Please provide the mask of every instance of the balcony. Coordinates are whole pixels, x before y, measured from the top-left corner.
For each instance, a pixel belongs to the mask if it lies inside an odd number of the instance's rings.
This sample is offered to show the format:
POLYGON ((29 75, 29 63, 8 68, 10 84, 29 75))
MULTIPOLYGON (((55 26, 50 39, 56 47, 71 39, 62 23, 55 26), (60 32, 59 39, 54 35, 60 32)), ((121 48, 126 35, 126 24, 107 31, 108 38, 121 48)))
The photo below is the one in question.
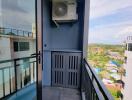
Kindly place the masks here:
MULTIPOLYGON (((35 100, 37 95, 38 100, 44 99, 42 100, 100 100, 113 100, 113 98, 99 78, 84 58, 86 58, 87 53, 88 39, 89 16, 90 0, 73 0, 73 2, 67 3, 66 8, 68 10, 64 10, 67 14, 68 21, 64 16, 60 16, 62 14, 63 6, 56 5, 57 7, 57 11, 60 11, 58 22, 53 15, 55 10, 53 4, 52 0, 35 0, 35 4, 36 30, 36 51, 36 57, 26 57, 12 60, 0 61, 0 68, 1 86, 0 97, 1 99, 16 100, 35 100), (79 17, 74 19, 70 17, 72 14, 79 17)), ((25 36, 30 37, 30 34, 23 31, 20 34, 18 30, 10 29, 9 30, 9 36, 21 36, 25 38, 25 36), (16 31, 16 33, 12 35, 13 32, 16 31)), ((7 35, 6 31, 7 29, 1 29, 1 33, 2 32, 7 35)), ((62 4, 61 2, 60 0, 60 4, 62 4)))
POLYGON ((20 58, 9 60, 0 61, 0 98, 2 99, 6 98, 4 99, 15 100, 12 98, 19 98, 20 100, 19 96, 24 95, 25 99, 30 98, 32 98, 32 96, 35 96, 36 80, 36 60, 35 56, 31 56, 33 57, 28 57, 20 58))
POLYGON ((10 28, 0 27, 0 36, 5 36, 16 37, 17 35, 17 39, 19 37, 26 37, 31 38, 35 38, 35 37, 34 33, 27 31, 16 29, 10 28))
MULTIPOLYGON (((28 100, 28 98, 29 98, 33 100, 36 98, 36 90, 35 92, 36 86, 36 57, 34 56, 30 57, 26 57, 17 59, 2 61, 0 61, 0 74, 2 82, 0 84, 0 98, 2 99, 4 98, 10 100, 19 100, 23 99, 28 100), (26 59, 28 59, 28 62, 24 62, 22 61, 26 59)), ((113 100, 113 98, 104 85, 100 79, 94 71, 89 65, 86 60, 83 60, 81 65, 82 67, 81 68, 82 72, 78 75, 80 75, 80 83, 79 88, 73 87, 64 87, 60 85, 61 86, 55 86, 46 87, 48 86, 43 86, 42 91, 43 96, 43 100, 53 100, 54 97, 54 100, 82 100, 80 99, 87 100, 113 100)), ((72 79, 70 80, 71 84, 76 84, 76 82, 72 79)), ((58 79, 56 80, 59 82, 61 82, 61 75, 60 75, 58 79), (60 80, 57 80, 59 79, 60 77, 60 80)))

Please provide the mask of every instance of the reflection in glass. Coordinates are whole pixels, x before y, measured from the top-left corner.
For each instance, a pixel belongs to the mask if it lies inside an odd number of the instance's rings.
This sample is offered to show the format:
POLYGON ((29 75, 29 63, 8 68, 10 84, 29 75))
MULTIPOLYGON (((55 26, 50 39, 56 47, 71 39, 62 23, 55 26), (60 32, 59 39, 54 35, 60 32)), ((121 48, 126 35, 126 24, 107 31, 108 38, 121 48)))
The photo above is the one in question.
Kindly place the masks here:
POLYGON ((25 0, 0 0, 0 99, 15 92, 19 95, 15 95, 14 95, 10 98, 13 99, 20 99, 20 97, 18 96, 23 96, 24 98, 22 99, 28 99, 29 97, 30 96, 30 98, 36 98, 36 83, 35 85, 36 79, 36 61, 35 57, 31 56, 32 54, 36 53, 36 37, 35 18, 35 0, 27 0, 25 3, 25 0), (25 95, 29 93, 30 95, 25 95), (20 93, 18 91, 19 89, 20 93), (23 91, 25 92, 20 92, 23 91), (28 92, 31 91, 33 92, 28 92))

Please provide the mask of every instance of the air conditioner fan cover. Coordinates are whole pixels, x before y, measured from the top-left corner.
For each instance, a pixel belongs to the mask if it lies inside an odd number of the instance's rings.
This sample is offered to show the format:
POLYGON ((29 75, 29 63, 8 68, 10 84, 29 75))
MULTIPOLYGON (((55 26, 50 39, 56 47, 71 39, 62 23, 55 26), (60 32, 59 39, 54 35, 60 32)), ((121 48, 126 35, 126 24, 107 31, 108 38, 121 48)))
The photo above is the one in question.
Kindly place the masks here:
POLYGON ((67 13, 68 8, 67 3, 63 2, 56 2, 54 5, 54 12, 55 16, 61 17, 66 15, 67 13))

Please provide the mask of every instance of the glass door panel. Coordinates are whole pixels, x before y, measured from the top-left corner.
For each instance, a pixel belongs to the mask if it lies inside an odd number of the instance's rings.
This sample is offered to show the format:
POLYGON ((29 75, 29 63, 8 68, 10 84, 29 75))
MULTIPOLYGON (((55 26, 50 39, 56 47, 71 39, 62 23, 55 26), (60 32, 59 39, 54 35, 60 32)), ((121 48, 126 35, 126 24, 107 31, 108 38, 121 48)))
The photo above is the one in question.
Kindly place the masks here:
POLYGON ((37 74, 36 70, 37 66, 36 56, 32 54, 36 54, 36 30, 35 25, 36 27, 35 8, 35 0, 0 0, 0 99, 4 98, 8 98, 10 100, 15 100, 13 99, 20 100, 27 100, 36 99, 36 93, 37 93, 36 85, 37 77, 36 79, 37 74))

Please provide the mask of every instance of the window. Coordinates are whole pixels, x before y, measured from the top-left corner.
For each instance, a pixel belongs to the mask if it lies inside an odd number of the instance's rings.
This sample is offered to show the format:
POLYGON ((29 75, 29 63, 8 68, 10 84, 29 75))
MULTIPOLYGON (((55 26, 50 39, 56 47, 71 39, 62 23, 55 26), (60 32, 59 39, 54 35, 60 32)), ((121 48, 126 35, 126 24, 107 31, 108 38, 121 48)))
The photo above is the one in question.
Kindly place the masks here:
POLYGON ((17 51, 15 52, 20 51, 28 51, 29 49, 29 42, 14 42, 14 51, 17 51))
POLYGON ((124 62, 127 63, 127 57, 125 57, 124 62))
POLYGON ((18 47, 18 42, 14 42, 14 51, 18 51, 19 45, 18 47))
POLYGON ((129 43, 128 46, 128 51, 132 51, 132 43, 129 43))
POLYGON ((125 50, 127 50, 127 43, 125 46, 125 50))

